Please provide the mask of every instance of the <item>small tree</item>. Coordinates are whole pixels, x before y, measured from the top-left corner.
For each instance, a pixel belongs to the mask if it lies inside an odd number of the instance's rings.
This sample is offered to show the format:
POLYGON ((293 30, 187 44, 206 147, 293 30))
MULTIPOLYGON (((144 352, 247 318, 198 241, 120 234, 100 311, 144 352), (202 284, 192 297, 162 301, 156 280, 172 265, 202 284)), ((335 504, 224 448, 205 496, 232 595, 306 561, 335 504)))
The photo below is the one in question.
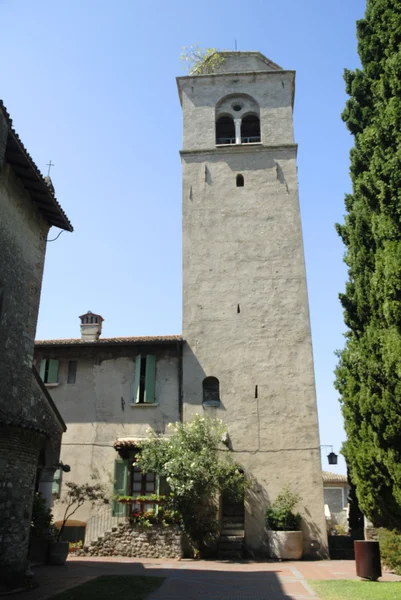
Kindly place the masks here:
MULTIPOLYGON (((103 485, 99 483, 95 483, 92 485, 86 483, 84 484, 77 484, 73 482, 66 482, 67 492, 61 501, 61 503, 66 505, 66 506, 61 526, 56 535, 56 541, 60 540, 67 521, 85 502, 90 502, 93 508, 98 503, 108 504, 109 500, 105 492, 103 485)), ((92 475, 92 479, 96 479, 96 476, 92 475)))
POLYGON ((192 45, 188 47, 184 47, 180 56, 180 61, 186 65, 189 75, 203 75, 217 72, 225 59, 219 51, 215 48, 207 48, 204 50, 197 45, 192 45))
POLYGON ((347 328, 345 347, 339 354, 335 385, 339 393, 347 438, 342 450, 347 462, 361 510, 377 526, 401 529, 401 370, 400 365, 401 343, 401 91, 401 3, 397 0, 367 0, 366 16, 357 23, 358 49, 362 69, 346 70, 344 75, 349 98, 342 116, 355 140, 350 156, 351 162, 352 193, 345 197, 346 214, 344 223, 336 227, 346 247, 345 261, 349 276, 344 293, 340 296, 347 328))
POLYGON ((171 436, 167 438, 160 437, 153 430, 149 430, 149 439, 142 442, 138 463, 143 472, 152 471, 166 478, 171 490, 171 496, 174 506, 181 516, 181 525, 188 535, 195 549, 202 550, 217 533, 218 529, 216 500, 219 494, 225 493, 236 499, 242 499, 247 484, 242 470, 239 465, 233 462, 229 453, 224 447, 222 441, 227 429, 221 420, 207 418, 196 415, 191 423, 176 423, 170 426, 173 431, 171 436))

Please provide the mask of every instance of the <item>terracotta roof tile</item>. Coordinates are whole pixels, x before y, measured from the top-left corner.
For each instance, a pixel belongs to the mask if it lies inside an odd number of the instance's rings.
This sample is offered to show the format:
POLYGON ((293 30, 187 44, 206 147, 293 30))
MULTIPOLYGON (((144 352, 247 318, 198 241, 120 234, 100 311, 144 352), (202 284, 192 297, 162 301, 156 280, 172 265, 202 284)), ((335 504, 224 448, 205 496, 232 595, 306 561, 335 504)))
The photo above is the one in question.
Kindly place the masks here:
POLYGON ((326 483, 347 483, 347 478, 345 475, 341 474, 324 471, 322 471, 323 478, 323 482, 326 483))
POLYGON ((150 343, 163 343, 178 342, 182 341, 182 335, 166 335, 164 336, 150 336, 128 337, 123 337, 101 338, 95 341, 87 341, 80 338, 70 339, 38 340, 35 341, 35 346, 72 346, 76 345, 83 346, 96 346, 94 347, 113 345, 136 345, 150 343))
POLYGON ((116 450, 120 450, 122 448, 136 448, 138 445, 138 443, 146 438, 135 436, 137 437, 130 437, 118 438, 113 442, 113 446, 116 450))

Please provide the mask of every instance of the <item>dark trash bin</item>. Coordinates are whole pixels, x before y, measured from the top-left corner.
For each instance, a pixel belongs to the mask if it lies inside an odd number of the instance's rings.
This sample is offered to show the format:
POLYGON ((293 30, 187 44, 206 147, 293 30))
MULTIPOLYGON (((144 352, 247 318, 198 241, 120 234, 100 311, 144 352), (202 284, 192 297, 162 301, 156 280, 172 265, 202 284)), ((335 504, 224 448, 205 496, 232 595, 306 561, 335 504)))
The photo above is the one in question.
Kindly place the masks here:
POLYGON ((356 568, 356 573, 358 577, 375 581, 382 576, 380 553, 379 542, 375 541, 365 541, 360 540, 354 541, 354 545, 356 568))

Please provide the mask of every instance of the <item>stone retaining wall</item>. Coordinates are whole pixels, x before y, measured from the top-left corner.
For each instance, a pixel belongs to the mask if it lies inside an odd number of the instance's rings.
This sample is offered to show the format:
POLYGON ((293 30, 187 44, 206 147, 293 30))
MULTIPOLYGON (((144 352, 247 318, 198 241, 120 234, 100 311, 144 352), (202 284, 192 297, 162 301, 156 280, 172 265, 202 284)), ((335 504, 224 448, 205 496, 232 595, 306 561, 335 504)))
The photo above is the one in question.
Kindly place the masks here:
POLYGON ((182 558, 182 535, 179 529, 174 526, 165 527, 160 525, 154 525, 150 528, 146 528, 128 523, 121 523, 117 527, 113 527, 111 532, 106 533, 96 541, 91 542, 91 544, 76 552, 76 556, 119 556, 138 557, 161 558, 182 558))

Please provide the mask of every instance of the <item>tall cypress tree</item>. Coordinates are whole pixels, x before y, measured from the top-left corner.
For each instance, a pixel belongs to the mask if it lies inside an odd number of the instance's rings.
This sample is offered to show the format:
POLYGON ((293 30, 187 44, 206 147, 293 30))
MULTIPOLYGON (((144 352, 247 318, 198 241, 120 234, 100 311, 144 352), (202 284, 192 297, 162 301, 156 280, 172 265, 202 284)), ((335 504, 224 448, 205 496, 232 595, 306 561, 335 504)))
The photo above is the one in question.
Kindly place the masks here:
POLYGON ((347 438, 343 450, 362 510, 375 524, 401 529, 401 0, 367 0, 365 18, 357 22, 358 50, 363 68, 353 71, 345 70, 346 90, 350 97, 342 116, 355 140, 350 156, 351 162, 352 193, 345 198, 346 214, 344 224, 335 226, 346 247, 345 261, 348 267, 348 277, 345 293, 340 295, 347 330, 345 347, 339 354, 335 385, 340 394, 347 438))

